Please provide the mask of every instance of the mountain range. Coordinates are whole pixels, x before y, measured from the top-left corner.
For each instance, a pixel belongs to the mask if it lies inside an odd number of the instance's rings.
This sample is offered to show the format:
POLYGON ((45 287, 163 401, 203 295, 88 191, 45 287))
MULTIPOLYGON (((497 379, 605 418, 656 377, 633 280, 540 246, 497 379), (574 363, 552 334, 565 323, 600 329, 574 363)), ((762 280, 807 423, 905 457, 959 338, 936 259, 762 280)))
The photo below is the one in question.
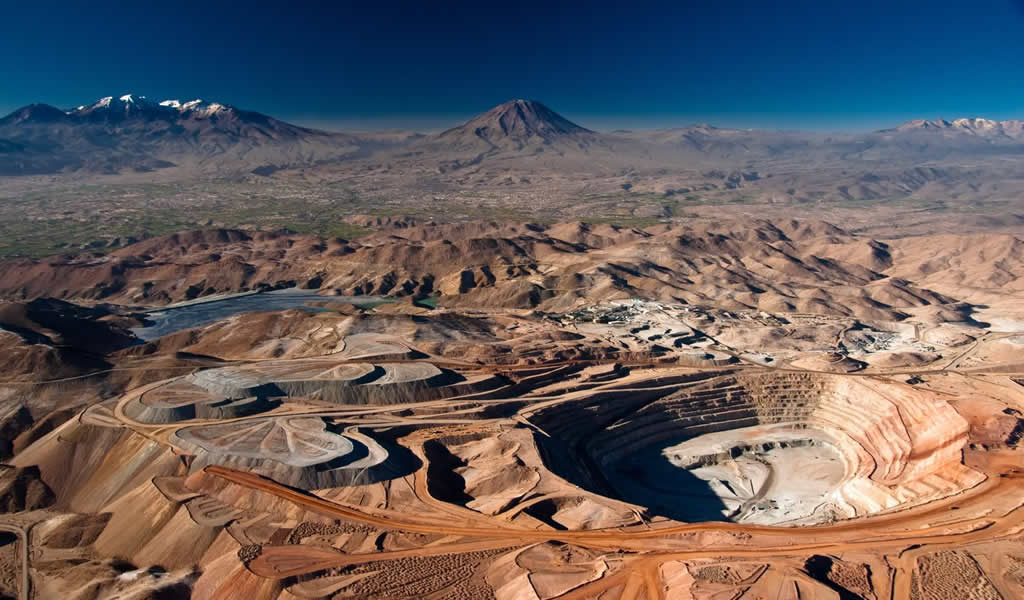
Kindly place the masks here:
POLYGON ((853 135, 727 129, 704 125, 649 131, 596 132, 570 121, 538 101, 516 99, 497 106, 463 124, 434 135, 387 136, 328 132, 294 125, 260 113, 217 102, 166 100, 159 102, 129 93, 64 110, 45 104, 27 105, 0 119, 0 176, 79 173, 114 174, 174 169, 188 173, 272 173, 283 169, 358 159, 376 154, 386 158, 434 157, 451 169, 489 159, 541 155, 565 157, 593 154, 617 156, 624 164, 657 162, 690 164, 709 160, 755 160, 789 158, 824 160, 928 160, 966 155, 1017 154, 1024 152, 1024 121, 995 121, 986 119, 914 120, 890 129, 853 135))
POLYGON ((1013 140, 1019 140, 1024 138, 1024 121, 1018 120, 998 121, 981 118, 961 118, 950 121, 941 119, 935 120, 927 120, 919 119, 909 121, 893 129, 883 130, 883 133, 897 133, 915 131, 932 131, 953 134, 960 134, 991 138, 1005 138, 1013 140))
POLYGON ((210 168, 243 170, 266 164, 300 164, 351 153, 358 148, 350 136, 304 128, 258 113, 215 102, 168 100, 154 103, 144 97, 128 94, 117 98, 105 97, 93 103, 66 110, 43 104, 33 104, 17 110, 0 120, 0 175, 47 174, 81 171, 99 173, 144 172, 173 167, 192 167, 202 171, 210 168))

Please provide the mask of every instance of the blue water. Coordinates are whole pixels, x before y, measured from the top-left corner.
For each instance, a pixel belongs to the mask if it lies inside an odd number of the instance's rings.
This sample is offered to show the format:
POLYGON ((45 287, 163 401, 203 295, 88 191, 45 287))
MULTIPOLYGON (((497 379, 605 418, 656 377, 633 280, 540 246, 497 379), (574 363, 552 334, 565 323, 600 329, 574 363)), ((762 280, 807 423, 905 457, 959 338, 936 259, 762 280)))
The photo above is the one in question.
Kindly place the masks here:
POLYGON ((131 330, 141 339, 147 341, 179 331, 196 327, 222 320, 237 314, 252 312, 264 312, 297 309, 312 312, 326 311, 325 308, 310 306, 309 302, 356 303, 380 302, 383 298, 368 296, 352 297, 330 296, 318 296, 315 290, 286 289, 269 292, 233 297, 172 308, 156 310, 147 313, 148 326, 131 330))

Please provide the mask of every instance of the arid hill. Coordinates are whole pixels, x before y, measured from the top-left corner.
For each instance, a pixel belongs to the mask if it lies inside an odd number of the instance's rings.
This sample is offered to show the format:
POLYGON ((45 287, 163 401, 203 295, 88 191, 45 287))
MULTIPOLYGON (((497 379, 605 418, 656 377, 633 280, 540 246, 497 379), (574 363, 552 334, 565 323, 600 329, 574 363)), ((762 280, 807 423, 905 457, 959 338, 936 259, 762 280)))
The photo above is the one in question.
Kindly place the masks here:
POLYGON ((329 597, 479 600, 619 600, 732 597, 923 598, 928 590, 979 590, 976 597, 1007 600, 1024 595, 1024 546, 1020 540, 1024 414, 1024 243, 1017 235, 938 234, 879 239, 824 221, 808 219, 695 220, 637 228, 575 222, 548 224, 484 221, 437 223, 410 218, 362 216, 345 223, 372 231, 356 239, 220 228, 149 238, 110 252, 0 261, 0 414, 0 542, 0 593, 12 596, 28 585, 39 598, 163 598, 285 600, 329 597))
POLYGON ((109 353, 131 345, 137 341, 127 328, 131 320, 117 315, 101 307, 88 308, 54 299, 35 299, 25 303, 0 303, 0 346, 4 355, 4 380, 17 379, 33 381, 73 376, 109 367, 104 357, 109 353))
POLYGON ((883 242, 853 234, 823 222, 784 221, 747 223, 726 221, 713 225, 662 225, 641 229, 573 223, 552 226, 479 222, 386 226, 376 233, 353 241, 290 234, 216 230, 189 232, 143 241, 103 256, 81 255, 35 260, 11 260, 0 263, 0 293, 14 301, 44 297, 155 306, 222 293, 295 286, 319 289, 321 294, 438 297, 443 306, 563 309, 597 301, 638 297, 739 310, 756 310, 848 315, 896 322, 925 309, 972 301, 985 305, 989 293, 1017 298, 1024 280, 1024 242, 1012 235, 963 238, 924 236, 883 242))

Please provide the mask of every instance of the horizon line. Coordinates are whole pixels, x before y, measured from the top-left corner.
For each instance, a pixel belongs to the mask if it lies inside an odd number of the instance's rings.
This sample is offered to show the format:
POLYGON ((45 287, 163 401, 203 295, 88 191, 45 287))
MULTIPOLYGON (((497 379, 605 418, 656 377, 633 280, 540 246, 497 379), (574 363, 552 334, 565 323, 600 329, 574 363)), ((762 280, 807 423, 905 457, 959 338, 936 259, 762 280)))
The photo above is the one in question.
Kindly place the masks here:
MULTIPOLYGON (((953 121, 959 119, 985 119, 997 121, 1019 120, 1005 114, 963 116, 937 116, 934 112, 923 116, 919 113, 903 113, 887 115, 853 114, 829 118, 816 113, 786 115, 757 113, 717 115, 675 114, 583 114, 568 116, 541 100, 533 100, 544 105, 565 118, 581 126, 599 133, 612 133, 619 130, 640 132, 689 128, 699 126, 748 131, 784 132, 826 134, 832 133, 841 134, 868 133, 887 130, 912 121, 953 121)), ((387 115, 324 116, 293 113, 289 115, 270 110, 249 107, 229 102, 231 106, 260 113, 299 126, 337 133, 409 133, 434 134, 460 125, 502 104, 497 104, 473 113, 439 113, 424 115, 397 114, 387 115)), ((45 104, 63 110, 59 105, 45 102, 34 102, 16 106, 0 105, 0 119, 33 104, 45 104)), ((147 95, 131 94, 147 99, 147 95)))

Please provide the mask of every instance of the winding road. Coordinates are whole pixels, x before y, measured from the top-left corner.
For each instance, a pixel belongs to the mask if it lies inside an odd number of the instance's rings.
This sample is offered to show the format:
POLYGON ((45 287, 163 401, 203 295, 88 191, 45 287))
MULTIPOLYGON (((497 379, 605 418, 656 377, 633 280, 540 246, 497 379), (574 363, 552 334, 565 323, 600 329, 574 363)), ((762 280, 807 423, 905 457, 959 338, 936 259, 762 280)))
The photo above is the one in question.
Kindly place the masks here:
POLYGON ((29 558, 30 554, 29 537, 29 527, 5 524, 0 524, 0 531, 12 533, 18 536, 19 540, 18 542, 21 566, 21 575, 19 579, 19 596, 20 600, 30 600, 32 594, 31 585, 31 578, 29 568, 29 558))

